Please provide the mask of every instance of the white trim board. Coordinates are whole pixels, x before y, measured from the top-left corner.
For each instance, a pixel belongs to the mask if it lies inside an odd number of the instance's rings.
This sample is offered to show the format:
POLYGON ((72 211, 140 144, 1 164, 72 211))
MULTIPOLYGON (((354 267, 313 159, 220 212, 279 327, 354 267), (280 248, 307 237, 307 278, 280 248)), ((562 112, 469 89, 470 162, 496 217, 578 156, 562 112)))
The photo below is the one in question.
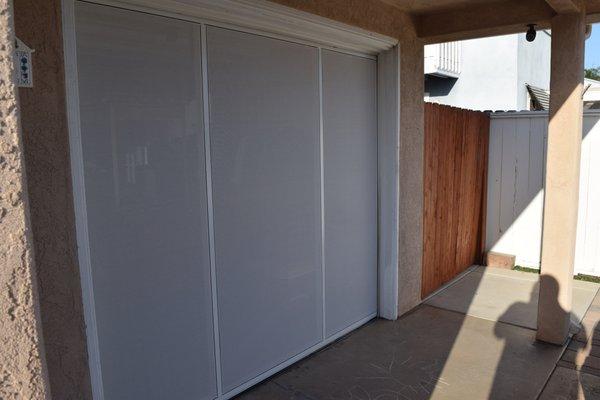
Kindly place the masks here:
POLYGON ((186 2, 179 0, 84 0, 89 2, 145 12, 226 27, 244 28, 269 34, 283 35, 287 37, 320 45, 326 47, 373 55, 392 48, 398 43, 396 39, 291 8, 263 0, 197 0, 186 2))
POLYGON ((325 178, 324 155, 324 122, 323 83, 323 53, 321 47, 318 50, 318 69, 319 105, 319 158, 320 180, 320 230, 321 234, 320 243, 321 280, 322 310, 322 339, 325 340, 327 336, 326 299, 326 282, 325 259, 325 178))
MULTIPOLYGON (((546 111, 509 111, 505 112, 494 112, 490 113, 490 119, 500 119, 507 118, 511 119, 520 118, 548 118, 550 112, 546 111)), ((591 109, 593 110, 583 110, 583 117, 589 117, 600 116, 600 110, 591 109)))
POLYGON ((397 46, 392 49, 378 55, 378 315, 386 319, 395 320, 398 316, 398 298, 399 210, 399 129, 400 125, 399 114, 400 107, 399 88, 399 74, 400 56, 397 46))
POLYGON ((97 400, 104 400, 99 346, 93 289, 91 262, 84 177, 84 168, 80 121, 78 76, 76 50, 75 21, 75 12, 74 1, 62 1, 62 13, 65 71, 67 119, 69 137, 70 155, 73 192, 78 260, 82 291, 82 299, 86 329, 88 360, 92 390, 92 397, 97 400))
MULTIPOLYGON (((186 20, 200 24, 203 31, 206 25, 219 26, 306 44, 372 58, 378 57, 378 285, 378 316, 388 319, 397 319, 398 287, 398 205, 399 171, 398 149, 399 115, 399 53, 396 40, 260 0, 197 0, 195 5, 183 4, 179 1, 164 0, 78 0, 186 20), (241 23, 243 28, 234 25, 223 25, 241 23)), ((93 398, 97 400, 104 399, 94 304, 91 264, 89 248, 80 124, 74 6, 76 0, 62 0, 67 109, 79 263, 80 267, 89 361, 93 398)), ((218 385, 218 399, 223 400, 234 396, 355 329, 377 315, 373 314, 301 353, 227 393, 218 385)), ((211 254, 211 274, 214 280, 214 255, 211 254)), ((210 186, 210 164, 207 171, 210 186)), ((215 247, 211 237, 211 253, 215 247)), ((218 352, 219 345, 218 340, 215 345, 218 352)), ((216 283, 212 282, 214 293, 216 283)))

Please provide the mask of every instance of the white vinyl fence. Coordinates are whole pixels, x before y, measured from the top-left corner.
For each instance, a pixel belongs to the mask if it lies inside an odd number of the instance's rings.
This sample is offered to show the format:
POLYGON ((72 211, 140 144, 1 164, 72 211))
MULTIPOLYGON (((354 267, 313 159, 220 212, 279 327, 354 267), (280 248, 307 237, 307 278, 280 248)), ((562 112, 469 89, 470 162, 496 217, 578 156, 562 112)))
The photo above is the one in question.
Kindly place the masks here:
MULTIPOLYGON (((523 266, 539 268, 542 230, 543 192, 547 136, 548 115, 544 112, 492 113, 490 130, 486 240, 486 249, 515 255, 517 264, 523 266)), ((586 112, 584 116, 580 182, 579 215, 575 267, 575 272, 600 276, 600 112, 586 112)))

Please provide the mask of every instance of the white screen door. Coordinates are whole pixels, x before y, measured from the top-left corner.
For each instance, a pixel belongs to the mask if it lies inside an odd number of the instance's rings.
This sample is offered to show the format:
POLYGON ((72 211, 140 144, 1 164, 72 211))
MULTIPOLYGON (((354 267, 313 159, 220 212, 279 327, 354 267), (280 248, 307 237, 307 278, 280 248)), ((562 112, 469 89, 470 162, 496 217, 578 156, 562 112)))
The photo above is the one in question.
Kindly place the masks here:
POLYGON ((210 399, 215 397, 216 389, 208 238, 206 185, 202 114, 200 51, 200 26, 191 23, 85 3, 77 3, 76 24, 82 142, 94 296, 104 394, 106 399, 210 399))
POLYGON ((93 298, 98 341, 102 388, 106 399, 211 399, 228 397, 297 356, 305 355, 375 315, 377 302, 377 63, 374 59, 250 33, 77 1, 75 20, 83 166, 93 292, 83 294, 93 298))
POLYGON ((229 390, 318 343, 322 338, 322 287, 320 219, 319 114, 318 54, 317 48, 209 26, 207 33, 211 147, 215 226, 215 243, 223 380, 225 390, 229 390))
POLYGON ((330 336, 377 311, 377 223, 377 156, 377 61, 356 56, 323 50, 323 110, 325 241, 325 273, 326 335, 330 336))

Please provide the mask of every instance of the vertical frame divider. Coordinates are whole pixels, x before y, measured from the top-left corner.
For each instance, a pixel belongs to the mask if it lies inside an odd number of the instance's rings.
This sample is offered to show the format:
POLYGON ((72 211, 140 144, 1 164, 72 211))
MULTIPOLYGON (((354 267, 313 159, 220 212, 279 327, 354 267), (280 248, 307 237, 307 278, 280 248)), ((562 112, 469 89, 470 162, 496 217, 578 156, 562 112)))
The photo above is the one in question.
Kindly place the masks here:
POLYGON ((378 315, 383 318, 391 320, 397 319, 398 313, 399 285, 398 281, 399 243, 399 193, 400 171, 399 148, 400 108, 400 50, 398 45, 389 50, 380 52, 377 59, 378 69, 377 105, 378 111, 378 138, 377 142, 378 150, 377 160, 378 164, 378 308, 378 315))
POLYGON ((203 120, 206 173, 206 179, 209 238, 211 286, 213 318, 213 329, 216 373, 217 385, 217 395, 220 399, 223 394, 222 380, 220 343, 219 328, 217 287, 216 276, 214 226, 214 216, 212 186, 212 178, 210 142, 209 96, 208 87, 207 30, 205 24, 201 24, 201 45, 202 85, 203 120))
POLYGON ((96 400, 104 400, 103 386, 94 299, 87 212, 84 175, 83 148, 82 150, 77 61, 76 37, 75 26, 75 0, 62 0, 63 37, 65 72, 65 79, 67 122, 69 138, 71 171, 72 178, 76 233, 78 249, 78 257, 82 290, 82 300, 84 311, 84 319, 86 326, 86 337, 92 393, 92 397, 96 400))
POLYGON ((325 196, 324 191, 325 187, 324 180, 324 132, 323 97, 323 73, 322 48, 318 47, 318 75, 319 97, 319 135, 320 157, 320 205, 321 223, 320 227, 321 231, 321 261, 322 283, 322 337, 324 341, 326 338, 326 307, 325 264, 325 196))

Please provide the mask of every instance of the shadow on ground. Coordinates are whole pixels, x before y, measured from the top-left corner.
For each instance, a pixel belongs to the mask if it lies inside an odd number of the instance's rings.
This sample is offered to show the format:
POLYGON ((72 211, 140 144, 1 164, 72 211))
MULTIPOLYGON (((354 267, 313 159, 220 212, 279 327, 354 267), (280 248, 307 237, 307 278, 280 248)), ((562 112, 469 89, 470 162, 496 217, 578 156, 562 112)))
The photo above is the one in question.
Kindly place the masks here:
MULTIPOLYGON (((474 268, 466 275, 397 321, 375 320, 310 357, 292 366, 239 396, 243 400, 259 399, 290 400, 318 399, 379 400, 410 399, 537 399, 559 361, 564 348, 536 342, 530 319, 537 317, 537 275, 514 271, 474 268), (500 302, 491 300, 504 296, 500 302)), ((596 294, 598 286, 593 284, 575 286, 575 298, 579 299, 576 307, 585 311, 596 294)))
POLYGON ((596 295, 581 323, 582 327, 572 338, 544 390, 539 400, 600 400, 600 295, 596 295))

